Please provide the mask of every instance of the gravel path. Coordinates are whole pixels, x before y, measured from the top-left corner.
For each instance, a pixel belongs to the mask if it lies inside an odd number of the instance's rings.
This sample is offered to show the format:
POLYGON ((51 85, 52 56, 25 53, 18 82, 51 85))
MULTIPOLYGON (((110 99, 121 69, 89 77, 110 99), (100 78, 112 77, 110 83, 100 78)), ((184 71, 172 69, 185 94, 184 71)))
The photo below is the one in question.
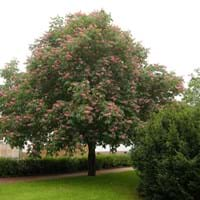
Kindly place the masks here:
MULTIPOLYGON (((48 180, 63 178, 72 177, 82 176, 86 176, 87 174, 87 172, 80 172, 76 173, 52 175, 38 176, 18 177, 4 178, 0 178, 0 184, 11 183, 21 182, 28 181, 48 180)), ((101 170, 97 170, 96 174, 98 175, 102 174, 113 173, 129 171, 133 170, 133 168, 131 167, 126 167, 122 168, 108 169, 101 170)))

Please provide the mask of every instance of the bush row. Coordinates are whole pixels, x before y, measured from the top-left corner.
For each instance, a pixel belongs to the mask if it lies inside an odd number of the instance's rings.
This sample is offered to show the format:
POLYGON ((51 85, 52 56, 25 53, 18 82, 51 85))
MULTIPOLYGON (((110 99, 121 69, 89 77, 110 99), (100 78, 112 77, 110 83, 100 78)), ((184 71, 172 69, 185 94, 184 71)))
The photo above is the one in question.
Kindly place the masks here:
MULTIPOLYGON (((0 177, 22 176, 37 175, 50 174, 69 173, 83 171, 87 170, 87 157, 67 157, 63 158, 55 158, 33 159, 16 160, 12 159, 5 159, 1 158, 0 161, 0 177)), ((125 154, 121 155, 113 154, 109 154, 107 155, 97 155, 96 168, 97 169, 106 169, 118 167, 131 166, 130 156, 125 154)))

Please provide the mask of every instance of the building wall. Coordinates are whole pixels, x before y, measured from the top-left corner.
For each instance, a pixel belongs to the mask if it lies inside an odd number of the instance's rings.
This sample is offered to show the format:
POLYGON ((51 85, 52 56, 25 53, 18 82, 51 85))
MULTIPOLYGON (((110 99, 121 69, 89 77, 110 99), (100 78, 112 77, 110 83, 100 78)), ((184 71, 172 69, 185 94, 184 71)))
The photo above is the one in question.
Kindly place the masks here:
POLYGON ((9 146, 11 145, 6 144, 1 141, 0 142, 0 157, 9 158, 19 158, 20 154, 20 153, 19 149, 15 148, 13 149, 9 146))

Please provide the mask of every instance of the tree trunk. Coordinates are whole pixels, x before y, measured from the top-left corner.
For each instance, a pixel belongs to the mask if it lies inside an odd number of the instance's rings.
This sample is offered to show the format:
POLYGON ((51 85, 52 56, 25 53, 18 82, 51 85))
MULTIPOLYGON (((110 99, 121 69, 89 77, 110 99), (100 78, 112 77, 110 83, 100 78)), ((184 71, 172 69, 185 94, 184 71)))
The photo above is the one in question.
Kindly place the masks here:
POLYGON ((95 152, 96 144, 94 143, 88 143, 88 176, 95 176, 96 174, 96 156, 95 152))

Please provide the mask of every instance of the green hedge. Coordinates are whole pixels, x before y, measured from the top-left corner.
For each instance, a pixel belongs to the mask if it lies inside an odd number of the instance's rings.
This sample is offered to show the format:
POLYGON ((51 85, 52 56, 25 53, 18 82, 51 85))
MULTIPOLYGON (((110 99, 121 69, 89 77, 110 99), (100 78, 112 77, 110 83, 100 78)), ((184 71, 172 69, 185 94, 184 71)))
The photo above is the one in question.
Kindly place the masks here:
MULTIPOLYGON (((50 174, 69 173, 82 171, 86 171, 87 169, 87 158, 85 157, 68 157, 64 158, 56 158, 34 159, 26 159, 22 160, 6 159, 1 158, 0 161, 0 177, 23 176, 37 175, 50 174)), ((131 161, 129 155, 125 154, 121 155, 113 154, 109 154, 107 155, 97 155, 96 168, 97 169, 107 169, 111 168, 120 167, 131 166, 131 161)))
POLYGON ((144 197, 145 200, 200 200, 200 107, 196 108, 180 104, 176 104, 167 107, 154 115, 144 127, 140 129, 139 136, 141 136, 141 140, 136 143, 135 147, 132 151, 132 155, 134 166, 138 171, 141 179, 140 184, 140 192, 144 197))

